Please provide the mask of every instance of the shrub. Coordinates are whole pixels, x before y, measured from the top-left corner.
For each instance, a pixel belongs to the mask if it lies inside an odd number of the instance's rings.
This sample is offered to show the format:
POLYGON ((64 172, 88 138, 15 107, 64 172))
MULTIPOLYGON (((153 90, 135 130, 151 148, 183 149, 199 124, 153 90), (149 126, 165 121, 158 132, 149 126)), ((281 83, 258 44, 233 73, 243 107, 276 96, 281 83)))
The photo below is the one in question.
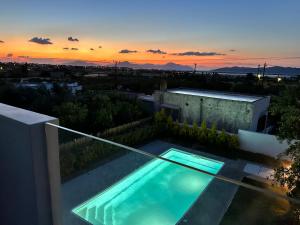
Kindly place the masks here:
POLYGON ((228 141, 228 145, 229 149, 230 149, 234 150, 239 148, 239 141, 237 135, 229 135, 228 141))
POLYGON ((185 120, 182 127, 181 127, 180 131, 180 135, 185 138, 187 138, 189 135, 189 127, 187 121, 185 120))
MULTIPOLYGON (((82 142, 74 142, 66 147, 62 147, 60 150, 60 161, 62 178, 63 180, 70 176, 75 174, 84 169, 88 169, 95 163, 102 160, 112 156, 117 153, 122 152, 126 153, 127 151, 118 147, 90 139, 88 141, 82 142)), ((158 135, 158 131, 155 126, 147 125, 149 126, 140 127, 133 130, 124 134, 119 135, 109 138, 110 140, 130 146, 135 147, 133 146, 139 145, 153 139, 158 135)))
POLYGON ((166 120, 166 122, 167 130, 170 131, 173 129, 174 123, 172 117, 169 115, 166 120))
POLYGON ((216 143, 217 135, 218 137, 216 123, 213 123, 212 127, 211 128, 210 130, 209 128, 208 135, 208 142, 210 145, 214 145, 216 143))
POLYGON ((155 126, 156 126, 158 130, 164 131, 166 128, 167 121, 167 117, 165 113, 165 110, 163 109, 160 111, 155 113, 154 118, 155 126))
POLYGON ((177 137, 178 136, 180 136, 181 125, 180 127, 179 123, 177 119, 173 125, 171 132, 171 134, 172 134, 177 137))
POLYGON ((218 137, 217 135, 217 139, 216 143, 218 147, 226 148, 228 147, 227 142, 227 135, 224 129, 222 129, 221 133, 219 133, 218 137))
POLYGON ((192 128, 190 130, 190 137, 193 139, 197 139, 198 134, 199 130, 196 120, 195 122, 194 120, 192 128))
POLYGON ((200 143, 206 143, 207 141, 208 130, 207 128, 206 121, 202 121, 201 126, 199 130, 198 137, 198 141, 199 139, 200 143))

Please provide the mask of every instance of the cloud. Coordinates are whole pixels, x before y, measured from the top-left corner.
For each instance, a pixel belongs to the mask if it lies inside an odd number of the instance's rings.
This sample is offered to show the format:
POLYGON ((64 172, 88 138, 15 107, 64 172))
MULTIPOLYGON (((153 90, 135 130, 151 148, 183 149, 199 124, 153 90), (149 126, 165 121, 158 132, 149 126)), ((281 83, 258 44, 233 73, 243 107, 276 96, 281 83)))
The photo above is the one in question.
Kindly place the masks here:
POLYGON ((0 43, 4 43, 4 41, 0 40, 0 43))
POLYGON ((72 50, 76 51, 80 49, 76 48, 71 48, 71 50, 72 50))
POLYGON ((91 51, 94 51, 94 48, 90 48, 91 51))
POLYGON ((235 49, 231 49, 228 51, 232 52, 236 52, 236 50, 235 49))
POLYGON ((150 49, 145 52, 147 52, 155 54, 167 54, 167 52, 162 51, 159 49, 156 50, 150 49))
POLYGON ((34 37, 28 41, 31 42, 43 45, 53 44, 50 40, 49 38, 45 38, 34 37))
POLYGON ((69 50, 69 48, 68 47, 64 47, 63 50, 69 50))
POLYGON ((171 55, 184 56, 211 56, 226 55, 226 54, 214 52, 206 52, 190 51, 186 51, 188 52, 174 53, 171 55))
POLYGON ((123 49, 124 50, 120 50, 119 53, 124 54, 137 53, 138 51, 137 50, 133 50, 123 49))
POLYGON ((13 54, 12 53, 8 53, 6 57, 13 57, 13 54))
POLYGON ((101 44, 98 48, 102 48, 101 44))
POLYGON ((75 42, 79 42, 79 39, 71 37, 68 37, 68 41, 75 42))

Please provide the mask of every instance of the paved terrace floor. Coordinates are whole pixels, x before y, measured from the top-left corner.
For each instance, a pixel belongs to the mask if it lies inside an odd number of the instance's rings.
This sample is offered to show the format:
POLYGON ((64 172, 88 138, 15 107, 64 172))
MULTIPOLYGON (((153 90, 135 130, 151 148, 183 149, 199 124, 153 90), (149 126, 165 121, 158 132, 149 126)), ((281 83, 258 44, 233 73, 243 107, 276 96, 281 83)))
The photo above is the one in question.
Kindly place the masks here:
MULTIPOLYGON (((133 152, 110 161, 85 174, 79 176, 67 182, 62 185, 63 207, 63 225, 84 225, 88 224, 70 212, 72 209, 110 186, 126 176, 152 159, 133 152)), ((208 225, 218 225, 230 204, 238 188, 238 186, 215 179, 209 184, 209 185, 182 219, 179 223, 181 225, 187 224, 208 225)), ((234 161, 206 153, 187 148, 162 141, 157 140, 139 148, 139 149, 158 155, 164 152, 170 148, 175 148, 221 161, 225 162, 225 163, 219 174, 235 179, 240 180, 245 176, 243 169, 245 165, 245 162, 237 160, 234 161)))

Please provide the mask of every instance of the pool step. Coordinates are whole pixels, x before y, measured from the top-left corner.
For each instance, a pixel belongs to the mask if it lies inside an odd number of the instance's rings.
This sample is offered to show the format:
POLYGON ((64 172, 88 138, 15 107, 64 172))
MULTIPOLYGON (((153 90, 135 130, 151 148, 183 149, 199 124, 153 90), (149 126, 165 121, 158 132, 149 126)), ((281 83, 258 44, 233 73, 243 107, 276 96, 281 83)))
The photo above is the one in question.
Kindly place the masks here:
POLYGON ((106 209, 104 213, 105 213, 104 219, 105 218, 104 224, 107 225, 113 225, 112 212, 113 214, 113 208, 110 204, 106 209))
POLYGON ((87 217, 88 221, 89 221, 94 225, 101 225, 102 223, 98 220, 96 218, 96 206, 93 207, 88 209, 87 212, 87 217))
POLYGON ((101 205, 97 207, 96 220, 103 222, 101 223, 104 224, 104 207, 105 206, 101 205))

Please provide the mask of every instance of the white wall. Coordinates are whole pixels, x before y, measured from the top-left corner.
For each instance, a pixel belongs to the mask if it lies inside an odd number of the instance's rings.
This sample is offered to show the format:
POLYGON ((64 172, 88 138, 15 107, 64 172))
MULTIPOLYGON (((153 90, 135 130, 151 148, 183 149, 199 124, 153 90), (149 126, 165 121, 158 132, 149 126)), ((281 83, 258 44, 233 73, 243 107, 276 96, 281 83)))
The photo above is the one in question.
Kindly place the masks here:
POLYGON ((1 224, 10 225, 58 225, 62 224, 61 219, 60 185, 58 133, 57 127, 45 130, 45 122, 59 123, 55 118, 25 110, 0 103, 0 175, 1 179, 0 192, 0 203, 7 203, 7 207, 2 207, 0 212, 1 224))
POLYGON ((278 155, 279 154, 285 152, 285 151, 289 146, 289 144, 285 141, 281 142, 275 137, 277 136, 267 134, 249 131, 243 130, 238 130, 238 136, 240 144, 240 148, 243 150, 250 151, 250 152, 259 153, 273 157, 277 157, 278 155))

